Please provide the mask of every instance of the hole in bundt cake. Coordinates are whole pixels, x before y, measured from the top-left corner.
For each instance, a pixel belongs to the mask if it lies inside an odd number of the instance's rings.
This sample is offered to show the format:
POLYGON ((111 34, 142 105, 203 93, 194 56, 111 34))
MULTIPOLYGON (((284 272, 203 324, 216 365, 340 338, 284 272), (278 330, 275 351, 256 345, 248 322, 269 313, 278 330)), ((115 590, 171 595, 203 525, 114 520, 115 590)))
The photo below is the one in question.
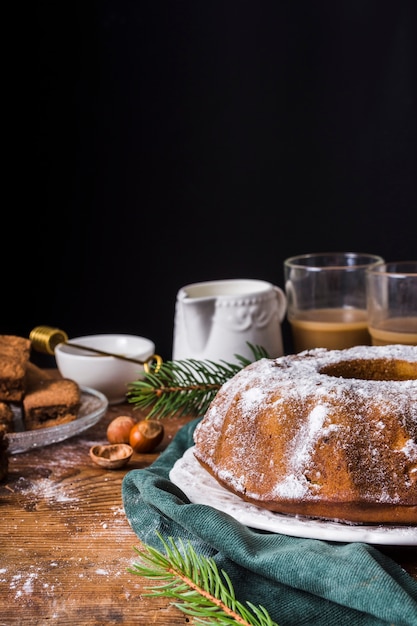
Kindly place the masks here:
POLYGON ((337 377, 367 380, 384 381, 392 381, 413 380, 417 379, 417 363, 413 363, 397 359, 387 359, 371 359, 367 360, 363 359, 343 361, 334 364, 330 364, 320 369, 321 374, 337 377))

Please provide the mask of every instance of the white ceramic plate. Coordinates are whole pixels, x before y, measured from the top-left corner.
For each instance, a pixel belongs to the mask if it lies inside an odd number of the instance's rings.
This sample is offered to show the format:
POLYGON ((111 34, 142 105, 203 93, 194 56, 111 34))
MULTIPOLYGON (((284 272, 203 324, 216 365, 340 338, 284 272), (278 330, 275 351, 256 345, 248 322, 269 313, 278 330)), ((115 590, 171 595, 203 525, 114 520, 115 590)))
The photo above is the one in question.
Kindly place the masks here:
POLYGON ((193 446, 184 453, 183 457, 176 462, 170 473, 170 480, 175 484, 185 493, 192 503, 205 504, 230 515, 240 522, 249 527, 297 537, 344 542, 365 542, 371 544, 417 546, 417 526, 367 525, 360 525, 312 519, 306 517, 285 515, 272 512, 255 506, 244 501, 218 484, 216 480, 202 467, 193 454, 193 446))
POLYGON ((8 453, 13 454, 25 452, 34 448, 38 448, 62 441, 80 433, 97 423, 107 410, 108 404, 107 397, 99 391, 86 387, 81 387, 81 404, 78 418, 71 422, 55 426, 27 431, 24 428, 21 414, 21 410, 18 406, 13 406, 15 417, 14 424, 16 432, 7 434, 9 442, 8 453))

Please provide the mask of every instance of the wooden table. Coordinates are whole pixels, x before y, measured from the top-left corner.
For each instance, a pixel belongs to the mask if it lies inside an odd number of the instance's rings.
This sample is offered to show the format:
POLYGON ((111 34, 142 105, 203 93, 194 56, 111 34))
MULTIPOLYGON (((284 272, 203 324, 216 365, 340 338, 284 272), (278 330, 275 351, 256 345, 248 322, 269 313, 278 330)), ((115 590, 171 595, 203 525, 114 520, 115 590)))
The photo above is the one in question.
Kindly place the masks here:
MULTIPOLYGON (((0 626, 60 624, 83 625, 119 624, 141 626, 171 626, 192 624, 192 620, 175 608, 165 599, 146 598, 143 594, 151 582, 126 571, 137 559, 133 546, 140 547, 140 541, 128 524, 121 500, 121 482, 127 471, 146 467, 154 461, 187 419, 164 418, 165 438, 155 453, 135 455, 128 466, 120 470, 103 470, 90 460, 89 447, 96 443, 106 443, 106 425, 117 415, 129 414, 138 419, 143 416, 129 404, 110 406, 104 417, 94 426, 69 440, 10 457, 8 475, 0 484, 0 626)), ((417 549, 405 547, 379 547, 417 579, 417 549)))

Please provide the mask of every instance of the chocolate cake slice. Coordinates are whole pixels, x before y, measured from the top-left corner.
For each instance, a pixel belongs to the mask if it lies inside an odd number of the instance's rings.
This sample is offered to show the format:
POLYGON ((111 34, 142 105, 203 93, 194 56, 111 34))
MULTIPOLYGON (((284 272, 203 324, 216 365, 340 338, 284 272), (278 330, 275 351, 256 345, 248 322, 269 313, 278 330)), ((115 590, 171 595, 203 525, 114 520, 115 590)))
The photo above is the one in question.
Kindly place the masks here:
POLYGON ((23 400, 23 421, 27 430, 31 430, 49 427, 67 423, 77 419, 80 407, 81 397, 80 389, 78 385, 75 381, 68 379, 43 379, 35 381, 28 382, 26 394, 23 400))
POLYGON ((9 404, 0 401, 0 431, 6 433, 13 432, 14 428, 13 422, 14 420, 14 416, 13 411, 9 404))
POLYGON ((24 396, 25 390, 25 379, 27 363, 29 359, 31 343, 29 339, 12 335, 0 335, 0 401, 9 402, 20 402, 24 396))

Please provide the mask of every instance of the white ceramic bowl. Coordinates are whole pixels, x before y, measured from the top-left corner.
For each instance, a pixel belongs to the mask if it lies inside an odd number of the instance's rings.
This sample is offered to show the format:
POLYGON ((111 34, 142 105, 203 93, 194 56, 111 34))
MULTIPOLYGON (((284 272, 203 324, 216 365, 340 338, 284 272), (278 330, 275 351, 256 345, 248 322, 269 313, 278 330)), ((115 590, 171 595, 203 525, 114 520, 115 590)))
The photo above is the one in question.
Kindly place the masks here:
POLYGON ((58 370, 62 376, 76 381, 80 386, 92 388, 102 392, 107 398, 110 405, 125 402, 128 384, 142 377, 144 369, 143 365, 111 356, 98 355, 92 352, 73 347, 71 343, 98 349, 110 353, 145 361, 155 353, 155 344, 150 340, 140 336, 121 334, 100 334, 73 338, 56 346, 54 351, 58 370))

